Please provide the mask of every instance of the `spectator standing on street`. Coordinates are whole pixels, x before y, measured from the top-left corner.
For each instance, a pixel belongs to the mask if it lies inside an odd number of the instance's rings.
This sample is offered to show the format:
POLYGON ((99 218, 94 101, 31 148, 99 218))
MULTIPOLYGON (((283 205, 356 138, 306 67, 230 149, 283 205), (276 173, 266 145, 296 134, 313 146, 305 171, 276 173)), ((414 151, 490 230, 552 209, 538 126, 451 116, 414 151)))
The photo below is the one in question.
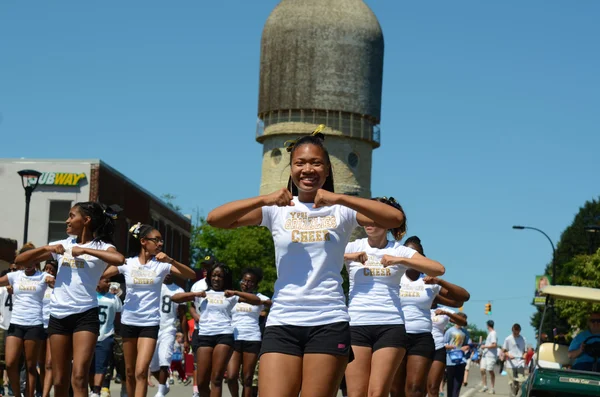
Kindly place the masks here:
POLYGON ((511 394, 511 396, 516 396, 518 393, 519 383, 515 381, 520 377, 524 376, 525 368, 526 344, 524 337, 520 335, 521 327, 519 324, 514 324, 512 328, 512 334, 505 339, 502 349, 505 354, 505 368, 507 372, 511 394))
MULTIPOLYGON (((466 354, 469 350, 469 345, 470 337, 467 330, 459 325, 455 326, 447 330, 444 337, 445 346, 447 351, 446 371, 447 375, 447 397, 459 397, 463 381, 466 364, 466 354)), ((461 312, 457 314, 467 320, 467 315, 461 312)))
POLYGON ((498 355, 497 343, 498 341, 496 332, 494 329, 494 320, 488 320, 487 322, 488 334, 485 343, 482 347, 483 351, 480 366, 482 381, 482 385, 481 392, 485 392, 488 391, 486 373, 489 373, 491 387, 490 394, 495 394, 495 375, 494 370, 498 355))

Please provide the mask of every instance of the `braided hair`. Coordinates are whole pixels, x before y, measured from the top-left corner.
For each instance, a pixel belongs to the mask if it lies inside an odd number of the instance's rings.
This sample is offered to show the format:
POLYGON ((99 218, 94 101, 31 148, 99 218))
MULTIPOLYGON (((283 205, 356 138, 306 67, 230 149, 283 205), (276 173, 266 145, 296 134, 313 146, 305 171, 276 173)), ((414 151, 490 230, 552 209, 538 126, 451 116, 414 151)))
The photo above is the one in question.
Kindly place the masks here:
POLYGON ((372 199, 373 200, 389 205, 401 211, 404 216, 404 220, 402 224, 398 227, 390 229, 389 230, 392 235, 396 241, 400 241, 405 235, 407 230, 406 221, 406 215, 401 205, 392 197, 386 198, 388 197, 377 197, 372 199))
MULTIPOLYGON (((319 131, 326 127, 323 125, 316 129, 312 134, 304 136, 296 140, 285 144, 287 145, 286 149, 290 154, 290 166, 291 168, 294 152, 300 147, 304 145, 313 145, 318 147, 323 151, 326 162, 329 168, 329 172, 322 189, 332 192, 334 192, 334 186, 333 171, 329 154, 324 144, 325 135, 319 131)), ((288 181, 288 188, 294 197, 298 195, 298 190, 292 180, 291 175, 288 181)))
POLYGON ((112 205, 108 206, 98 202, 79 202, 74 205, 83 216, 90 217, 93 241, 100 241, 112 244, 113 242, 112 238, 115 230, 115 226, 118 215, 123 209, 117 205, 112 205))

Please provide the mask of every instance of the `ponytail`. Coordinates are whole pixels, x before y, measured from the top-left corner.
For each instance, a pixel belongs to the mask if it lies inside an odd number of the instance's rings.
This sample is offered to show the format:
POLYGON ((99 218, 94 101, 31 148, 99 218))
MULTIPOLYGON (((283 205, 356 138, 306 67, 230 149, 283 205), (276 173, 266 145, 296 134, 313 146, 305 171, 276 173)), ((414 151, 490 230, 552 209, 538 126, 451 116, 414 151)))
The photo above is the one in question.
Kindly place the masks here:
POLYGON ((145 237, 155 229, 155 228, 149 225, 138 222, 136 225, 132 226, 129 230, 130 237, 129 238, 129 250, 128 255, 132 257, 138 256, 140 253, 142 248, 140 240, 145 237))
POLYGON ((98 202, 81 202, 77 203, 73 206, 78 208, 82 215, 90 217, 91 221, 91 226, 93 237, 93 241, 101 241, 105 243, 113 244, 113 235, 115 230, 116 222, 118 215, 123 209, 117 205, 112 205, 108 206, 98 202))

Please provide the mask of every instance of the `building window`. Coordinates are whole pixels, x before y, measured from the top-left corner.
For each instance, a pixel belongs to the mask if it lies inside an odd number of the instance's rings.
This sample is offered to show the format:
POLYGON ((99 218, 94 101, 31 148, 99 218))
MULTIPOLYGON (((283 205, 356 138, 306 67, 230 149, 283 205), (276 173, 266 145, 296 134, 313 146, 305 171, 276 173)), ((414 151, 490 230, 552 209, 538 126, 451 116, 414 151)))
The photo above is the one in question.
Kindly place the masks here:
POLYGON ((282 152, 277 148, 276 148, 271 151, 271 158, 272 164, 273 166, 277 166, 281 161, 282 157, 282 152))
POLYGON ((67 218, 72 205, 72 201, 50 201, 49 221, 48 238, 48 242, 51 242, 65 239, 67 237, 66 232, 66 226, 65 221, 67 218))
POLYGON ((359 162, 359 157, 357 153, 355 152, 351 152, 348 156, 348 161, 349 165, 353 168, 356 168, 359 162))

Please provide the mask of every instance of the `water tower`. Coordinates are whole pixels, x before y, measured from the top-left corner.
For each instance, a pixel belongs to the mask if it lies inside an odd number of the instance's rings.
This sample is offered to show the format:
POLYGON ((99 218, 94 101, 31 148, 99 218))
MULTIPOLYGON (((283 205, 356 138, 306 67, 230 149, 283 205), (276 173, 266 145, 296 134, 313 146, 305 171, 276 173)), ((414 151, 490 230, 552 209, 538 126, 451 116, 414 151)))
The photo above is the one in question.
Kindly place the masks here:
POLYGON ((326 124, 326 145, 331 155, 336 192, 370 197, 372 150, 380 146, 380 120, 384 43, 382 31, 375 15, 362 0, 282 0, 271 13, 263 29, 261 48, 257 141, 264 145, 260 194, 267 194, 287 185, 289 174, 289 156, 284 147, 284 142, 310 133, 320 124, 326 124))

